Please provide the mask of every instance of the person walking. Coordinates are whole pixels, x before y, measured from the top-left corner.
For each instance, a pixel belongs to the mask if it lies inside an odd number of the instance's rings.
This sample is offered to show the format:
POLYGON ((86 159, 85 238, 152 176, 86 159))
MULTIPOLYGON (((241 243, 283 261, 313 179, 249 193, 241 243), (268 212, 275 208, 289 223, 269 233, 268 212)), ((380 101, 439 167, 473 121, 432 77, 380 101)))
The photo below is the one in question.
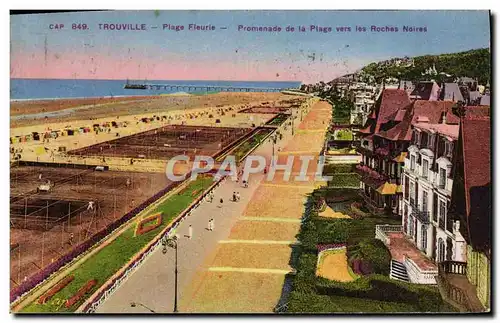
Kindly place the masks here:
POLYGON ((192 239, 193 231, 192 225, 189 225, 188 232, 188 239, 192 239))
POLYGON ((236 199, 239 203, 240 199, 240 193, 238 192, 236 192, 236 199))
POLYGON ((220 201, 220 206, 218 207, 222 208, 223 204, 223 198, 221 198, 220 201))
POLYGON ((214 229, 214 220, 215 219, 211 218, 208 223, 208 229, 209 231, 213 231, 214 229))
POLYGON ((232 198, 235 203, 237 201, 237 197, 236 192, 233 192, 232 198))

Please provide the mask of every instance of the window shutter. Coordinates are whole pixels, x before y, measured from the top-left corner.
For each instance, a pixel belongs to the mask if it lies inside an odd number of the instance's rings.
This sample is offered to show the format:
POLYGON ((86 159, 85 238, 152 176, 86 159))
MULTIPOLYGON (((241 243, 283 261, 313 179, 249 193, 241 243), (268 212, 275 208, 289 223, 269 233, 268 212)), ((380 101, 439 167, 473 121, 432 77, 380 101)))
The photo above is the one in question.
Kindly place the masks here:
POLYGON ((415 204, 419 205, 417 204, 419 204, 418 201, 418 182, 415 182, 415 204))

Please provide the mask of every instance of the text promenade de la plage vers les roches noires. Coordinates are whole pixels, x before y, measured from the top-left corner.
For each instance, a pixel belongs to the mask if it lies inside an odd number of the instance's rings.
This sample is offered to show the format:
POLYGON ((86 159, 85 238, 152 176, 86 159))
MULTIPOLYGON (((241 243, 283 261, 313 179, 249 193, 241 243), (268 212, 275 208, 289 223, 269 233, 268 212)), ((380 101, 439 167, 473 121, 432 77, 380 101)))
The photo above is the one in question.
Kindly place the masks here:
MULTIPOLYGON (((427 26, 409 26, 405 25, 401 26, 388 25, 378 26, 374 25, 364 26, 360 25, 350 26, 329 26, 307 25, 289 25, 255 26, 239 25, 231 27, 208 24, 203 25, 194 23, 181 25, 166 23, 159 25, 151 25, 143 23, 103 23, 96 24, 97 30, 108 31, 138 31, 161 30, 171 32, 196 31, 201 32, 212 32, 218 30, 228 30, 235 29, 239 32, 252 33, 250 32, 271 33, 346 33, 353 32, 392 33, 396 32, 415 33, 427 32, 427 26)), ((82 22, 75 22, 68 25, 55 22, 48 25, 50 30, 62 30, 66 29, 75 30, 87 30, 94 29, 89 25, 82 22)))

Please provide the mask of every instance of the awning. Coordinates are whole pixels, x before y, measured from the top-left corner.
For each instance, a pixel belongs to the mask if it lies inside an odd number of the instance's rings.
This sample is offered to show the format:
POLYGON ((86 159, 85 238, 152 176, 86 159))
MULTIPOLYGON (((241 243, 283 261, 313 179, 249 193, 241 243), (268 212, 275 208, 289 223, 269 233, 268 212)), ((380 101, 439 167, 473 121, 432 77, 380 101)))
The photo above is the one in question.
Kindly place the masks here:
POLYGON ((403 193, 403 189, 402 185, 398 185, 397 188, 396 193, 403 193))
POLYGON ((407 152, 400 152, 402 153, 398 155, 398 156, 393 159, 393 161, 400 163, 404 163, 404 161, 407 155, 407 152))
POLYGON ((377 191, 379 193, 382 195, 392 195, 396 194, 397 189, 397 185, 395 184, 391 184, 387 182, 386 182, 378 188, 377 191))

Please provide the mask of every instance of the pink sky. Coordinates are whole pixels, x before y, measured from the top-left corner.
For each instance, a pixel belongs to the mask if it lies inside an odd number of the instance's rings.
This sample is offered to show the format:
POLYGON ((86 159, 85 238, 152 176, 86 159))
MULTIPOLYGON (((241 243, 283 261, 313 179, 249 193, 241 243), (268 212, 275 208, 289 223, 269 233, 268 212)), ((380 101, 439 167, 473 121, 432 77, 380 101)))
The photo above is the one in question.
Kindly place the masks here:
POLYGON ((246 64, 242 62, 204 60, 188 61, 180 57, 165 58, 160 62, 148 58, 140 60, 140 69, 137 60, 124 57, 116 57, 92 56, 80 54, 49 54, 46 63, 43 54, 22 54, 11 58, 11 78, 74 79, 137 79, 160 80, 164 79, 179 80, 219 80, 221 75, 225 75, 223 80, 276 81, 302 81, 307 83, 322 80, 329 80, 360 67, 361 63, 351 62, 344 64, 335 64, 324 62, 296 62, 293 67, 288 64, 276 62, 252 61, 246 64))

